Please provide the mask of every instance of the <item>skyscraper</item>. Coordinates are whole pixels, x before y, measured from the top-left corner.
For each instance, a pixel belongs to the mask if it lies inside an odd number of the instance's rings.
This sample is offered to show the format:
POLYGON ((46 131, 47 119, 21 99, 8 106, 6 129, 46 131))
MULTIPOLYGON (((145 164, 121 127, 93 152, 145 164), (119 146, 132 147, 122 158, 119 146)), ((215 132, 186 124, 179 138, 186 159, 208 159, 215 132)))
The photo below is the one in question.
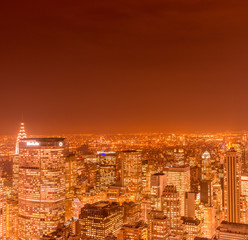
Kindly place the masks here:
POLYGON ((149 214, 148 221, 148 240, 160 240, 167 239, 169 233, 168 218, 164 215, 163 211, 152 210, 149 214))
POLYGON ((121 182, 122 186, 126 187, 129 193, 137 197, 141 191, 142 187, 142 161, 141 152, 139 151, 135 151, 130 150, 126 151, 119 152, 119 156, 121 164, 121 182))
POLYGON ((83 237, 91 237, 101 240, 105 238, 108 234, 113 233, 117 233, 120 229, 123 223, 123 210, 119 203, 113 202, 113 203, 102 201, 91 204, 87 204, 81 209, 81 213, 79 219, 81 226, 81 232, 83 237))
POLYGON ((151 206, 153 210, 161 210, 161 196, 166 185, 167 180, 166 177, 167 177, 165 174, 161 173, 157 173, 152 175, 151 176, 150 187, 151 191, 150 189, 151 206))
POLYGON ((167 178, 167 184, 176 186, 176 190, 178 191, 180 200, 181 208, 181 216, 185 216, 185 193, 190 191, 190 167, 188 166, 179 166, 177 167, 171 167, 164 169, 166 170, 167 178))
POLYGON ((18 196, 19 226, 18 236, 20 240, 36 240, 41 238, 45 234, 55 231, 58 224, 64 222, 65 214, 65 164, 64 147, 65 143, 63 138, 29 138, 20 140, 19 157, 19 173, 18 196))
POLYGON ((98 163, 99 163, 98 167, 99 183, 99 189, 103 191, 105 191, 109 186, 114 185, 116 184, 117 176, 117 157, 115 152, 102 152, 98 154, 98 163))
POLYGON ((15 152, 17 154, 19 154, 19 143, 21 139, 27 138, 26 132, 25 131, 24 124, 22 121, 20 125, 20 130, 17 137, 15 152))
POLYGON ((241 172, 241 168, 240 159, 237 154, 238 153, 232 147, 230 150, 226 152, 226 155, 224 163, 224 206, 225 218, 228 222, 239 223, 240 221, 240 204, 241 172))
POLYGON ((12 193, 14 198, 15 198, 18 192, 18 179, 19 165, 18 160, 19 148, 19 144, 20 140, 27 138, 27 136, 24 128, 24 124, 25 123, 21 122, 20 129, 17 138, 16 142, 15 153, 13 157, 13 186, 12 193))
POLYGON ((180 208, 181 205, 180 204, 179 194, 175 186, 171 185, 167 185, 164 190, 161 199, 161 206, 165 216, 168 218, 168 224, 170 229, 172 233, 177 234, 182 234, 183 232, 181 221, 180 208))

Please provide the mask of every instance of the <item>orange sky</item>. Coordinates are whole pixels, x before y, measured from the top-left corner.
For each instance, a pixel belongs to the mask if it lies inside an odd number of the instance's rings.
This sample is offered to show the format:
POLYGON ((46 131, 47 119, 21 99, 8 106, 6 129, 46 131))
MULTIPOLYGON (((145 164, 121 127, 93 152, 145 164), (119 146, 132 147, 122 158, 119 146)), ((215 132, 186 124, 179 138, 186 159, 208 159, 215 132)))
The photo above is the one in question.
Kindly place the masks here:
POLYGON ((23 111, 27 130, 31 134, 136 132, 159 131, 201 131, 248 130, 248 112, 246 108, 248 100, 248 30, 248 1, 180 0, 165 0, 151 1, 145 0, 63 1, 59 0, 49 1, 11 1, 3 0, 0 9, 0 77, 1 83, 0 106, 1 113, 0 124, 0 134, 15 134, 18 129, 18 122, 23 111))

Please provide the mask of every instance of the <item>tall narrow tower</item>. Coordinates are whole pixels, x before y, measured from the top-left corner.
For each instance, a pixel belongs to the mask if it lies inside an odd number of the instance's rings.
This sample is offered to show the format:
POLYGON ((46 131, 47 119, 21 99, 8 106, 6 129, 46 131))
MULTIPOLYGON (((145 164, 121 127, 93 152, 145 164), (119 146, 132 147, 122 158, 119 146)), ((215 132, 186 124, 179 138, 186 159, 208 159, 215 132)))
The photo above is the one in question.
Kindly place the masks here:
POLYGON ((224 165, 224 202, 225 220, 229 222, 239 223, 240 221, 240 204, 241 172, 241 166, 240 159, 237 154, 238 153, 232 147, 229 151, 227 151, 225 160, 224 165))
POLYGON ((24 123, 22 122, 21 121, 20 130, 18 134, 16 143, 15 154, 19 154, 19 143, 21 139, 27 138, 26 131, 25 133, 24 123))

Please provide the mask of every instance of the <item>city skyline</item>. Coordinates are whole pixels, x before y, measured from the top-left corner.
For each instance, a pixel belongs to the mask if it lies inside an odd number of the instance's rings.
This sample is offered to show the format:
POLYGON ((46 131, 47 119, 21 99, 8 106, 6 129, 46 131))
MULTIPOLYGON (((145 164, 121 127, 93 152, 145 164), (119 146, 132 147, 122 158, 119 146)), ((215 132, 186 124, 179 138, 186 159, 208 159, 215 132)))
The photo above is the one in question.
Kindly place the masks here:
POLYGON ((3 90, 0 97, 1 118, 0 123, 0 133, 13 135, 17 132, 13 128, 24 112, 24 119, 28 127, 38 134, 83 133, 91 133, 181 131, 193 132, 197 130, 210 132, 247 130, 248 115, 246 110, 247 94, 247 44, 248 36, 245 30, 247 20, 246 11, 248 2, 218 1, 155 1, 122 1, 118 2, 111 0, 96 3, 77 1, 70 3, 55 1, 49 4, 39 1, 34 3, 26 1, 16 1, 2 2, 0 12, 0 25, 2 29, 0 43, 0 77, 3 90))

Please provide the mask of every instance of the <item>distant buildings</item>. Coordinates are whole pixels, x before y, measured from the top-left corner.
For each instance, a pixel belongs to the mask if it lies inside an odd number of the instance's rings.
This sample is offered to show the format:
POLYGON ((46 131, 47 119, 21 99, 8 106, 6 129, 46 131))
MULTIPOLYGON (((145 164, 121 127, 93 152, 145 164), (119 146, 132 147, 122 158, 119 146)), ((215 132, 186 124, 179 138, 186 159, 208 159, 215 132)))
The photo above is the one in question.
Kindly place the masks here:
POLYGON ((6 210, 7 202, 6 189, 5 189, 3 180, 0 177, 0 240, 5 240, 6 238, 6 210))

